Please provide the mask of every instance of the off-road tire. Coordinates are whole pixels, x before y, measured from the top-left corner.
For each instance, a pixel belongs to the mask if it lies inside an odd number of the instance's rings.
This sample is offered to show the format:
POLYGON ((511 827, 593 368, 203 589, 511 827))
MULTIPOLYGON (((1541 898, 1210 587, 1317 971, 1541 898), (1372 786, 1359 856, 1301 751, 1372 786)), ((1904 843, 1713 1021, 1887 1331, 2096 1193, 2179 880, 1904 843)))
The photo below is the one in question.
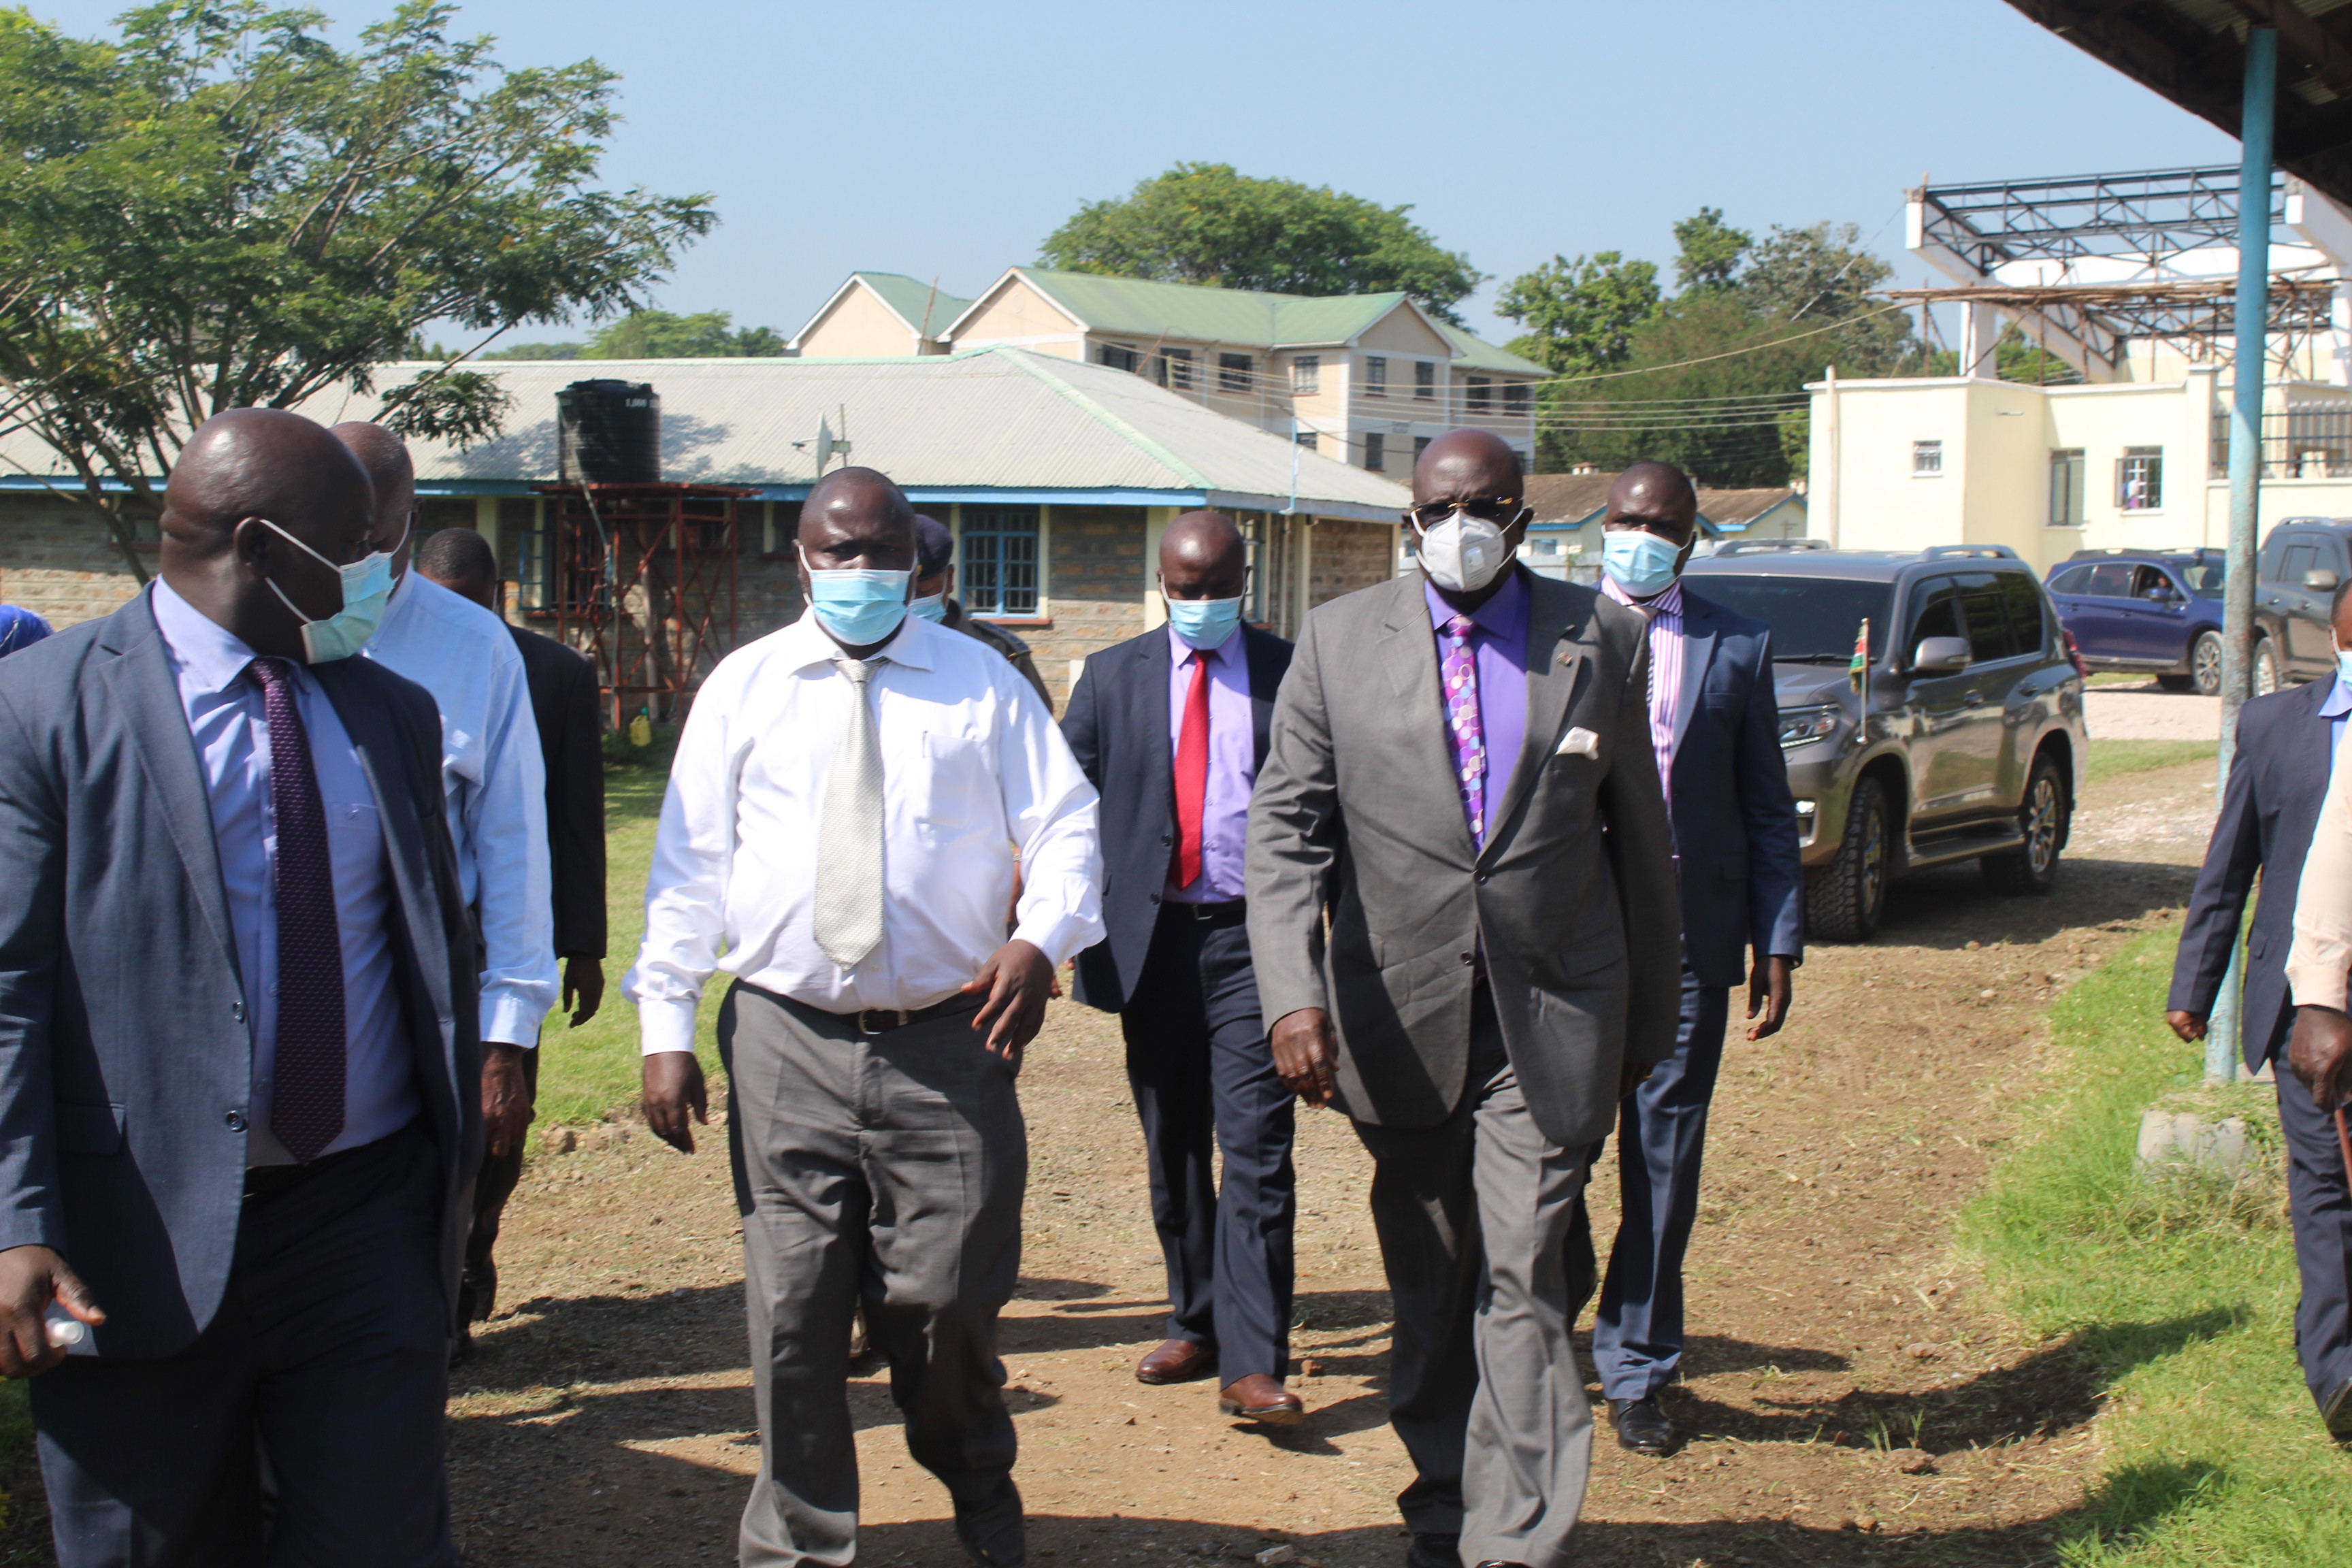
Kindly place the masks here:
POLYGON ((1843 836, 1834 859, 1808 875, 1805 894, 1806 924, 1810 937, 1823 942, 1860 942, 1868 940, 1878 929, 1894 860, 1894 834, 1884 787, 1876 778, 1864 777, 1857 781, 1847 811, 1843 836))
POLYGON ((2282 681, 2275 651, 2266 637, 2256 640, 2252 654, 2251 684, 2252 695, 2258 696, 2270 694, 2281 689, 2282 681))
POLYGON ((2046 751, 2036 756, 2030 771, 2018 818, 2027 842, 2018 849, 1981 857, 1979 864, 1989 885, 1998 891, 2011 894, 2046 896, 2054 889, 2062 848, 2068 836, 2070 805, 2063 772, 2054 756, 2046 751))

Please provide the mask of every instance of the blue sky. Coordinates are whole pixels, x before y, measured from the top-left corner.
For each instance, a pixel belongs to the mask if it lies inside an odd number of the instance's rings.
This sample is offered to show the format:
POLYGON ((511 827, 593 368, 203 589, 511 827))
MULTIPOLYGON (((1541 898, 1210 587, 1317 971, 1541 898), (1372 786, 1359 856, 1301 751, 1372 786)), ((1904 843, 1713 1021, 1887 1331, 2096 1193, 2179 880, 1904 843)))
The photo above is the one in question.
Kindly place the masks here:
MULTIPOLYGON (((1465 309, 1474 329, 1501 339, 1514 330, 1486 310, 1498 283, 1553 255, 1615 249, 1668 263, 1673 222, 1708 204, 1745 227, 1849 221, 1915 285, 1920 266, 1900 254, 1902 192, 1927 173, 1940 181, 2234 163, 2235 141, 2116 75, 1995 0, 1692 0, 1305 4, 909 4, 890 0, 473 0, 457 13, 460 32, 495 34, 506 64, 560 64, 592 55, 620 71, 625 116, 604 164, 610 184, 714 193, 722 225, 683 258, 657 301, 677 311, 716 309, 790 332, 855 268, 900 270, 971 295, 1009 265, 1034 260, 1036 244, 1085 200, 1116 195, 1180 159, 1210 160, 1414 206, 1416 221, 1495 278, 1465 309)), ((83 36, 106 34, 121 4, 29 0, 34 13, 83 36)), ((389 1, 319 0, 342 35, 389 10, 389 1)))

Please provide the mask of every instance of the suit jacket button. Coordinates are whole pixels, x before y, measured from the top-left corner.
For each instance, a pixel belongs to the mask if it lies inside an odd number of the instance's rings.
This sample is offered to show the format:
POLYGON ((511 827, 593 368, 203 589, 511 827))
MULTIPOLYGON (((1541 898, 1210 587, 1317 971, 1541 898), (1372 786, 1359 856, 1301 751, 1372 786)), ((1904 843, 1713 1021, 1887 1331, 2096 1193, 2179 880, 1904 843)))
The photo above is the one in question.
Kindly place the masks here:
POLYGON ((1151 904, 1158 905, 1162 901, 1161 895, 1155 893, 1150 894, 1150 900, 1151 904))
POLYGON ((1475 962, 1475 954, 1470 952, 1464 952, 1459 955, 1462 963, 1465 965, 1473 965, 1475 962))
POLYGON ((231 1012, 233 1020, 241 1023, 245 1022, 247 1017, 247 1009, 245 1005, 241 1000, 232 1004, 231 1012))
POLYGON ((1172 835, 1163 833, 1160 837, 1160 842, 1163 847, 1171 846, 1173 841, 1172 835))
POLYGON ((1483 885, 1489 881, 1491 873, 1484 868, 1475 873, 1475 881, 1483 885))
POLYGON ((236 1133, 242 1133, 247 1130, 247 1120, 246 1114, 240 1110, 232 1109, 226 1113, 225 1123, 228 1130, 236 1133))

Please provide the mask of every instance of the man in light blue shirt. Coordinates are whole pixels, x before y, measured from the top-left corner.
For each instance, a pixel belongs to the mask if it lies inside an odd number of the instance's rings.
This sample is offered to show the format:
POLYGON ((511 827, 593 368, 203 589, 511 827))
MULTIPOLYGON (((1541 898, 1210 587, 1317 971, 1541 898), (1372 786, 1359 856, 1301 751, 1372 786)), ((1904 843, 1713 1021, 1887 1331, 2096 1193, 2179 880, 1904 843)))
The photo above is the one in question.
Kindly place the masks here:
MULTIPOLYGON (((349 422, 332 431, 368 469, 375 490, 375 549, 392 551, 396 584, 383 620, 362 655, 426 688, 441 710, 447 816, 466 898, 477 915, 483 940, 480 1026, 484 1045, 483 1110, 491 1157, 502 1157, 519 1143, 532 1115, 532 1080, 523 1053, 536 1049, 541 1024, 557 1002, 561 982, 553 942, 543 763, 523 664, 504 623, 486 609, 409 570, 415 507, 414 471, 403 442, 378 425, 349 422)), ((483 1321, 493 1308, 494 1272, 470 1269, 461 1299, 462 1321, 483 1321)))

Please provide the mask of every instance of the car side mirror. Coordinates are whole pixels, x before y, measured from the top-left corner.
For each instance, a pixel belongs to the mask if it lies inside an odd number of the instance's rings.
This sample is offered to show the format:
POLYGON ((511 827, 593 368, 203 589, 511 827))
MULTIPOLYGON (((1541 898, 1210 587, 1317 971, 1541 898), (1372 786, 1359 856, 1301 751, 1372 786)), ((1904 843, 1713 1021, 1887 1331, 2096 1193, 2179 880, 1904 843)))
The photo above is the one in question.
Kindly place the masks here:
POLYGON ((2332 592, 2337 587, 2340 578, 2335 570, 2324 568, 2316 568, 2306 571, 2302 581, 2304 588, 2318 592, 2332 592))
POLYGON ((1972 661, 1968 639, 1956 637, 1933 637, 1922 640, 1916 647, 1912 663, 1912 673, 1920 676, 1940 676, 1958 673, 1966 669, 1972 661))

